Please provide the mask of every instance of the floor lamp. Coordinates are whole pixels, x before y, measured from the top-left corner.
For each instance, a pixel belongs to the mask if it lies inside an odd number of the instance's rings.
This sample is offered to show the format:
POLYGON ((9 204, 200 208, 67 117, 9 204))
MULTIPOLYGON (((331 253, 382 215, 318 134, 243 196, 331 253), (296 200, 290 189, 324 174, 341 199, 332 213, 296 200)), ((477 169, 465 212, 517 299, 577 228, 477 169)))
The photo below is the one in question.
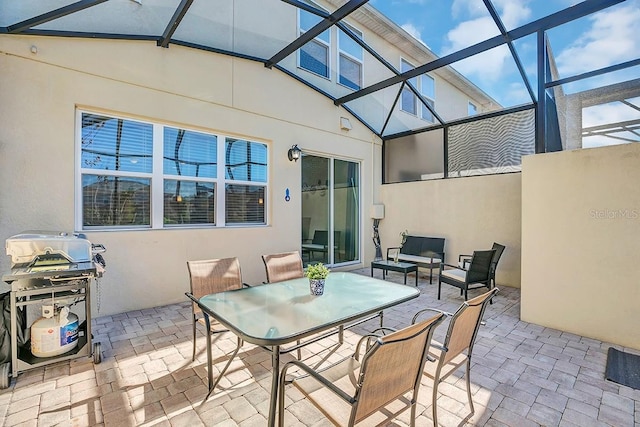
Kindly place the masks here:
POLYGON ((370 216, 373 220, 373 241, 375 248, 375 254, 374 261, 382 260, 382 254, 380 238, 378 229, 380 220, 384 218, 384 204, 375 204, 371 206, 370 216))

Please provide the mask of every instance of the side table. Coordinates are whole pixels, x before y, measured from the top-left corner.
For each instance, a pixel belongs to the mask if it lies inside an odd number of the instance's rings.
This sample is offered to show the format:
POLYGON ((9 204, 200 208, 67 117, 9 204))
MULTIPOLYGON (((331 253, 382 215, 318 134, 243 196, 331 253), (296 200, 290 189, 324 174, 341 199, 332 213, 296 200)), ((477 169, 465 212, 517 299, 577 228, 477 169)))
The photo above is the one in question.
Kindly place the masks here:
POLYGON ((407 273, 414 272, 415 274, 415 286, 418 287, 418 267, 416 264, 404 262, 395 262, 391 260, 380 260, 376 261, 371 261, 371 277, 373 277, 373 272, 374 268, 381 269, 383 272, 383 279, 385 279, 387 271, 391 271, 400 272, 404 274, 404 284, 407 285, 407 273))

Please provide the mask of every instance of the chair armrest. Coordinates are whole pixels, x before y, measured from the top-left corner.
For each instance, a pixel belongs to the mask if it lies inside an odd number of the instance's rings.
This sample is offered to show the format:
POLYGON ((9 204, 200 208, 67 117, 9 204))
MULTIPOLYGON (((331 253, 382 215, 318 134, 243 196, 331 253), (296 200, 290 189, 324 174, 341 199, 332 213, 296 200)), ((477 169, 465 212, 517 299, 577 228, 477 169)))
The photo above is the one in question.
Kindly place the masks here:
POLYGON ((468 259, 472 258, 472 255, 462 254, 460 255, 459 256, 459 262, 462 261, 463 258, 468 259))
POLYGON ((440 313, 448 317, 454 316, 452 315, 454 314, 437 309, 431 308, 426 308, 421 310, 420 310, 414 315, 412 319, 411 324, 415 324, 419 316, 424 313, 428 311, 437 312, 435 313, 440 313))
MULTIPOLYGON (((377 339, 381 337, 381 335, 374 333, 370 333, 362 336, 359 340, 356 346, 354 353, 354 358, 359 361, 360 359, 360 353, 362 344, 366 341, 367 342, 365 352, 370 348, 371 344, 370 344, 372 340, 377 339)), ((382 327, 377 329, 374 331, 387 330, 393 332, 396 330, 390 328, 382 327)))
POLYGON ((459 266, 445 263, 441 263, 440 265, 441 270, 445 269, 443 267, 445 266, 450 267, 456 269, 460 269, 460 267, 459 266))

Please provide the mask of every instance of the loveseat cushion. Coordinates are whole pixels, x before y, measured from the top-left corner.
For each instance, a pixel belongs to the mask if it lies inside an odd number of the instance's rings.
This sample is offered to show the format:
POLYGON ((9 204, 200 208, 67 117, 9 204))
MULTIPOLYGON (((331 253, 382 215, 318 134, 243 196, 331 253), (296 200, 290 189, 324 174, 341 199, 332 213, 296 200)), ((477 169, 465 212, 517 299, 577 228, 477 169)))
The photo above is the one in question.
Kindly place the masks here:
POLYGON ((417 263, 424 264, 429 264, 438 265, 443 261, 439 258, 435 257, 434 258, 405 254, 401 253, 397 256, 399 260, 417 263))

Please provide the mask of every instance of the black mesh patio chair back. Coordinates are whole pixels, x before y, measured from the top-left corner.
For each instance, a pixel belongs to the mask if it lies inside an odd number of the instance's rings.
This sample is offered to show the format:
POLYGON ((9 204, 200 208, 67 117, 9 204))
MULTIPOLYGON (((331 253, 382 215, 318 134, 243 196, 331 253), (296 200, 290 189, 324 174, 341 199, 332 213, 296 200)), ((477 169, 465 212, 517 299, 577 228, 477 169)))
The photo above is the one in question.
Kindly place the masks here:
MULTIPOLYGON (((495 250, 491 265, 491 283, 492 287, 496 286, 495 275, 497 268, 498 263, 506 247, 498 243, 494 242, 491 249, 495 250)), ((458 266, 462 269, 467 269, 469 263, 470 263, 472 255, 461 254, 459 257, 459 261, 458 266)))
POLYGON ((466 270, 453 265, 442 263, 440 266, 438 288, 438 300, 441 296, 441 287, 443 283, 458 287, 466 300, 468 299, 468 290, 483 287, 491 288, 491 281, 492 263, 495 252, 492 248, 491 250, 474 251, 469 264, 466 270))
POLYGON ((506 247, 498 243, 494 242, 492 248, 495 252, 492 259, 491 268, 491 281, 492 287, 496 287, 495 275, 498 263, 506 247))

